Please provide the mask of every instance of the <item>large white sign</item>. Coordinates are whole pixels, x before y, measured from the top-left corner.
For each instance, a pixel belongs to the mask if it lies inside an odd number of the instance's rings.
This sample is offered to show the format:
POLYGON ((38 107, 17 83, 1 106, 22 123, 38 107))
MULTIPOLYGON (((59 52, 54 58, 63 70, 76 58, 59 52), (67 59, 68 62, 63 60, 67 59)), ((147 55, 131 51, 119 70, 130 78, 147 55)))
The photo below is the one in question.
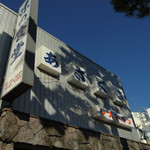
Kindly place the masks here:
POLYGON ((113 112, 109 110, 107 110, 96 105, 97 106, 92 107, 92 116, 97 119, 107 122, 113 123, 114 124, 118 124, 116 125, 121 126, 127 128, 133 128, 134 126, 132 118, 128 117, 129 116, 124 116, 120 114, 113 112))
POLYGON ((35 46, 36 34, 37 12, 36 12, 38 9, 38 0, 26 0, 20 8, 19 10, 17 23, 15 33, 15 35, 13 39, 9 57, 5 79, 3 86, 2 95, 2 99, 7 101, 11 101, 19 96, 27 90, 33 86, 33 79, 34 75, 33 71, 34 61, 35 46), (32 13, 34 10, 34 15, 31 15, 31 11, 32 13), (30 77, 28 76, 27 78, 27 74, 31 76, 30 77), (34 60, 31 60, 31 56, 32 58, 34 60), (31 30, 32 27, 32 32, 31 30))

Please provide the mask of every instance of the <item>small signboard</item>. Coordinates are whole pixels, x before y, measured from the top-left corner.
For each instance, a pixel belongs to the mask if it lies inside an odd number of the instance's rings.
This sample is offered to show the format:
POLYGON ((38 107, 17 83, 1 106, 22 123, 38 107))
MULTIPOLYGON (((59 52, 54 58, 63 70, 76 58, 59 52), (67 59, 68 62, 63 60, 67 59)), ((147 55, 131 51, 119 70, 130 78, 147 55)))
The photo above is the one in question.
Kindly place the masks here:
POLYGON ((109 89, 105 81, 100 78, 101 77, 96 76, 92 76, 91 78, 92 86, 91 84, 92 90, 92 92, 96 95, 103 98, 108 98, 109 94, 109 89))
POLYGON ((67 79, 68 82, 80 88, 85 89, 87 87, 88 87, 87 79, 86 74, 86 72, 84 68, 80 67, 75 64, 71 63, 69 66, 68 71, 69 73, 67 79))
POLYGON ((38 0, 26 0, 20 8, 19 10, 17 23, 15 33, 15 35, 13 39, 11 48, 5 76, 5 78, 3 86, 1 98, 3 100, 11 102, 29 89, 33 86, 34 76, 34 64, 35 56, 36 36, 37 22, 38 4, 38 0))
POLYGON ((128 117, 129 116, 124 116, 122 115, 109 110, 107 110, 96 105, 97 106, 92 107, 92 114, 93 118, 95 118, 103 121, 108 122, 115 124, 118 124, 116 125, 121 126, 127 128, 132 129, 134 126, 132 118, 128 117))
POLYGON ((44 71, 56 76, 59 76, 61 73, 61 64, 60 59, 57 53, 56 55, 53 51, 42 45, 38 50, 37 53, 37 64, 36 66, 41 69, 44 70, 44 71))
POLYGON ((114 86, 111 87, 112 91, 111 89, 111 93, 112 97, 111 95, 114 104, 118 105, 118 106, 122 107, 126 104, 125 101, 125 96, 122 89, 118 88, 114 86))

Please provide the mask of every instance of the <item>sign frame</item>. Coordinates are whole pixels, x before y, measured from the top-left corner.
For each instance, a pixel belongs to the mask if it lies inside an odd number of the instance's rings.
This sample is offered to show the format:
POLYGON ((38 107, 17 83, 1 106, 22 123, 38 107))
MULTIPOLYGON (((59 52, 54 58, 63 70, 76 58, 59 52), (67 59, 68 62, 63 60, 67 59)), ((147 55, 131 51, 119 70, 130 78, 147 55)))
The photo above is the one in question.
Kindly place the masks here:
POLYGON ((33 87, 34 81, 34 67, 35 57, 36 39, 37 27, 38 7, 38 0, 26 0, 19 9, 18 18, 15 33, 15 35, 13 39, 6 70, 5 77, 1 94, 1 99, 6 101, 11 102, 18 97, 24 93, 32 87, 33 87))

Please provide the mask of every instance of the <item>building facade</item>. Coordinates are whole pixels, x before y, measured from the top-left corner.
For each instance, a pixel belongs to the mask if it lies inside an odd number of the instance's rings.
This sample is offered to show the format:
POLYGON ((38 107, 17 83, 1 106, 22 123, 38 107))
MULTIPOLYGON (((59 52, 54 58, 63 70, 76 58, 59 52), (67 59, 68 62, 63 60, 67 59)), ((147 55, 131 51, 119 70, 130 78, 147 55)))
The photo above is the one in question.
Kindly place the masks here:
MULTIPOLYGON (((87 130, 98 133, 110 135, 117 137, 136 141, 140 141, 139 137, 132 118, 131 112, 126 99, 119 77, 108 71, 84 56, 50 34, 38 27, 37 26, 36 48, 35 53, 34 76, 34 82, 33 87, 9 102, 12 97, 10 96, 6 98, 3 97, 4 90, 10 89, 19 77, 18 73, 13 80, 6 81, 6 66, 8 67, 9 63, 7 63, 14 55, 10 54, 11 44, 15 37, 15 30, 17 23, 17 14, 2 4, 0 2, 0 67, 1 69, 0 74, 1 92, 2 98, 0 107, 2 112, 1 121, 2 122, 1 127, 2 133, 1 138, 4 141, 12 141, 15 143, 26 143, 34 145, 39 145, 41 144, 28 140, 20 141, 21 138, 24 139, 24 134, 26 126, 26 131, 33 129, 34 131, 37 126, 31 127, 30 120, 35 120, 32 118, 40 118, 39 120, 45 119, 48 121, 57 122, 57 124, 65 124, 66 129, 68 125, 72 127, 87 130), (7 119, 12 121, 16 120, 14 124, 16 128, 16 133, 11 133, 6 129, 8 133, 6 135, 3 129, 6 122, 7 125, 7 119), (27 120, 22 116, 27 116, 31 116, 27 120), (10 140, 9 134, 15 135, 10 140), (8 116, 12 116, 13 120, 8 116), (5 121, 2 119, 6 117, 5 121)), ((42 126, 39 130, 41 123, 38 122, 38 131, 33 132, 33 136, 41 140, 42 135, 46 135, 45 130, 43 132, 42 126), (42 129, 42 132, 39 137, 37 135, 42 129)), ((18 95, 17 91, 12 95, 18 95)), ((47 125, 43 124, 41 125, 45 127, 47 125)), ((55 136, 60 137, 57 133, 55 136)), ((27 138, 31 132, 31 130, 28 135, 27 138)))
POLYGON ((145 140, 143 139, 147 140, 144 142, 150 143, 150 108, 146 108, 148 109, 144 109, 144 111, 140 112, 141 111, 137 112, 132 112, 133 118, 134 119, 136 128, 139 130, 139 133, 141 140, 145 140))

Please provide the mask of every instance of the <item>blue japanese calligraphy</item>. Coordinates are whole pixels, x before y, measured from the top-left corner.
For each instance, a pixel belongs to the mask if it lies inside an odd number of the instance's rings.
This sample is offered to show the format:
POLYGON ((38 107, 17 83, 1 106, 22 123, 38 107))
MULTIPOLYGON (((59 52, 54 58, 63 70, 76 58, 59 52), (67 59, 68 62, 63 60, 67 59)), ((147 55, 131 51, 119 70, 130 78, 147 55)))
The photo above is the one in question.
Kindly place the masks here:
POLYGON ((80 68, 77 70, 76 70, 74 74, 76 78, 80 81, 81 80, 83 82, 85 82, 84 74, 83 70, 82 72, 80 68))
POLYGON ((26 13, 21 19, 18 25, 20 26, 25 19, 26 19, 27 15, 26 13))
POLYGON ((27 8, 30 6, 29 1, 30 0, 26 0, 26 1, 23 8, 21 10, 19 14, 19 15, 21 18, 23 14, 26 13, 27 8))
POLYGON ((21 37, 25 35, 25 31, 24 31, 27 26, 28 25, 24 25, 23 27, 22 25, 17 33, 15 39, 17 43, 19 41, 21 37))
POLYGON ((102 86, 105 85, 106 85, 106 83, 102 81, 99 81, 98 84, 103 90, 105 93, 108 93, 104 87, 102 86))
POLYGON ((123 97, 122 91, 121 93, 119 89, 116 94, 117 96, 120 100, 124 100, 124 95, 123 97))
POLYGON ((17 48, 13 50, 13 55, 12 53, 11 58, 13 58, 13 60, 10 65, 11 66, 15 61, 22 53, 23 52, 20 52, 21 47, 25 44, 24 43, 22 40, 21 42, 17 44, 17 48))
POLYGON ((50 52, 51 53, 45 53, 49 56, 48 57, 44 57, 45 61, 54 67, 57 68, 59 67, 59 65, 56 59, 56 56, 54 55, 50 52))

